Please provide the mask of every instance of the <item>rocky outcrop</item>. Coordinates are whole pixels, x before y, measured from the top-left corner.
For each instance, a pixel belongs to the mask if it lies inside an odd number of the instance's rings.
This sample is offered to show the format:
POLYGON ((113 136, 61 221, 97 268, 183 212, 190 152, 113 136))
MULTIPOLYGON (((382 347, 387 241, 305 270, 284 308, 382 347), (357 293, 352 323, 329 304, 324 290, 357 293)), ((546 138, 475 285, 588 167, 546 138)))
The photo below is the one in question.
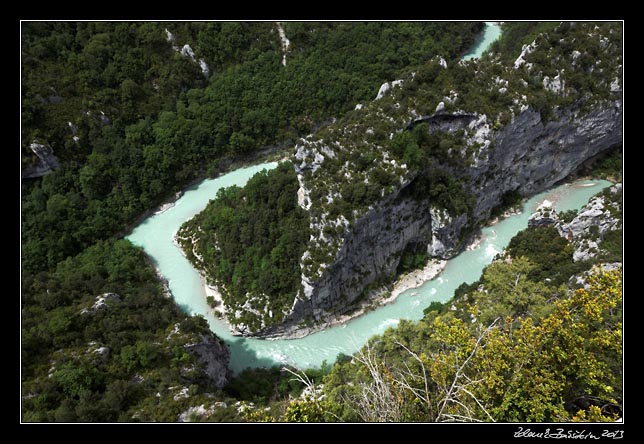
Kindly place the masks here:
POLYGON ((198 406, 194 406, 190 407, 179 415, 176 422, 191 422, 194 420, 202 419, 211 415, 215 412, 215 406, 213 405, 207 407, 203 404, 198 406))
POLYGON ((27 166, 22 169, 22 178, 37 178, 49 174, 61 166, 58 159, 54 154, 53 150, 49 144, 44 144, 34 140, 29 146, 30 149, 36 157, 36 162, 31 165, 27 166))
POLYGON ((92 357, 95 365, 102 365, 106 363, 109 359, 111 354, 111 348, 105 346, 94 341, 93 341, 88 344, 88 348, 85 352, 92 357))
POLYGON ((603 195, 592 197, 571 222, 564 223, 546 200, 530 217, 528 225, 532 227, 550 225, 555 227, 561 236, 569 240, 574 246, 573 260, 577 262, 592 259, 598 256, 602 251, 600 243, 609 232, 622 229, 622 207, 621 202, 622 184, 618 183, 610 188, 607 196, 603 195))
POLYGON ((207 335, 200 335, 200 341, 193 343, 184 345, 184 349, 195 356, 209 378, 214 382, 217 387, 221 388, 229 381, 232 376, 231 370, 227 366, 230 358, 230 352, 225 343, 212 334, 207 335))
POLYGON ((319 320, 327 311, 342 313, 357 299, 361 296, 364 288, 364 282, 375 282, 379 276, 387 276, 394 273, 398 264, 401 252, 409 245, 417 244, 426 245, 431 236, 431 224, 426 224, 426 216, 430 210, 427 202, 420 203, 408 196, 404 187, 400 192, 392 195, 379 207, 369 212, 358 221, 352 231, 352 235, 347 237, 336 257, 337 261, 327 269, 320 280, 308 283, 312 289, 310 300, 295 304, 293 312, 295 318, 311 313, 315 320, 319 320), (378 246, 378 248, 369 248, 369 246, 378 246))
MULTIPOLYGON (((474 165, 465 172, 470 193, 476 199, 471 217, 460 222, 467 224, 478 223, 489 218, 492 210, 500 204, 505 193, 516 191, 525 196, 536 194, 556 184, 575 171, 585 160, 622 143, 622 101, 618 98, 583 115, 578 109, 571 108, 558 112, 555 118, 543 123, 539 113, 531 109, 524 111, 500 131, 489 133, 490 147, 480 152, 474 165)), ((452 253, 459 247, 458 239, 448 236, 440 239, 452 253)))
POLYGON ((166 37, 166 41, 172 44, 173 50, 179 53, 183 56, 189 59, 193 62, 198 64, 204 76, 208 78, 210 73, 210 69, 204 59, 197 59, 193 50, 190 45, 186 44, 181 48, 176 44, 176 40, 174 35, 166 28, 165 31, 166 37))
POLYGON ((552 207, 552 202, 545 200, 536 210, 534 213, 530 215, 528 222, 528 227, 540 227, 553 225, 557 226, 562 223, 556 211, 552 207))
POLYGON ((571 241, 575 247, 573 258, 575 262, 594 258, 600 251, 599 245, 609 231, 622 230, 621 203, 622 184, 617 184, 609 189, 611 199, 601 196, 594 197, 589 202, 569 224, 561 224, 558 229, 561 235, 571 241))
POLYGON ((317 279, 302 278, 304 291, 295 301, 292 309, 284 324, 257 332, 256 336, 277 336, 291 331, 306 318, 318 322, 332 313, 342 314, 364 295, 365 289, 381 278, 394 275, 403 251, 412 244, 424 244, 429 254, 444 259, 452 257, 462 249, 472 229, 489 218, 492 212, 502 201, 506 193, 517 192, 526 197, 547 189, 571 174, 586 160, 610 148, 622 143, 622 104, 620 98, 584 113, 573 107, 557 112, 554 118, 546 122, 542 121, 540 113, 528 108, 500 130, 492 130, 483 117, 470 115, 438 116, 420 118, 430 124, 430 129, 451 132, 467 127, 475 138, 478 134, 485 143, 477 142, 481 147, 471 165, 461 169, 446 165, 441 166, 454 176, 463 179, 467 191, 474 199, 472 211, 467 214, 451 215, 444 210, 433 206, 431 202, 411 198, 408 191, 414 186, 414 179, 406 181, 397 192, 390 195, 359 218, 345 237, 334 262, 327 267, 317 279))
POLYGON ((502 202, 504 194, 516 192, 524 196, 532 195, 551 187, 575 171, 588 159, 610 148, 622 144, 622 105, 620 98, 584 114, 574 107, 559 111, 555 118, 543 123, 540 113, 528 108, 502 129, 497 131, 490 130, 485 119, 472 119, 468 116, 459 115, 454 119, 441 118, 440 130, 452 132, 464 127, 464 122, 469 121, 467 126, 474 135, 483 133, 486 143, 476 140, 482 147, 471 166, 463 171, 447 167, 453 175, 465 178, 469 194, 475 198, 472 214, 456 216, 446 224, 444 218, 430 217, 427 222, 441 228, 433 228, 434 235, 429 247, 430 254, 444 258, 452 257, 462 247, 464 230, 488 219, 492 211, 502 202))
POLYGON ((80 311, 80 315, 91 314, 101 311, 107 310, 109 305, 107 301, 111 301, 111 303, 117 303, 121 301, 120 295, 113 293, 105 293, 96 297, 95 302, 91 307, 84 308, 80 311))

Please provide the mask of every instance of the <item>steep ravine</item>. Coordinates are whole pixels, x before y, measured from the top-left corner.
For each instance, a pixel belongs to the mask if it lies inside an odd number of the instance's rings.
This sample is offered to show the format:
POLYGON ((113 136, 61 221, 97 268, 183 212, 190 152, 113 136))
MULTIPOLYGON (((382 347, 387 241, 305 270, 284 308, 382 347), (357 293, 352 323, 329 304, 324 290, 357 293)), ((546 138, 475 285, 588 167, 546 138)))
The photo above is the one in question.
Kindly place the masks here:
MULTIPOLYGON (((293 337, 322 327, 387 293, 387 284, 393 280, 402 258, 418 260, 420 252, 441 260, 455 256, 498 206, 518 197, 529 197, 556 184, 575 172, 583 163, 622 142, 621 29, 614 24, 562 23, 553 29, 530 36, 532 43, 505 55, 491 53, 481 59, 466 61, 434 57, 416 71, 382 85, 374 100, 356 105, 355 109, 312 134, 298 140, 290 159, 297 175, 298 192, 278 196, 282 201, 295 200, 308 219, 309 239, 296 245, 299 266, 280 270, 301 282, 300 288, 288 294, 266 292, 269 301, 279 301, 280 320, 272 319, 271 310, 251 310, 244 305, 255 297, 252 291, 235 295, 234 305, 241 307, 240 315, 230 320, 234 334, 261 337, 293 337), (241 317, 251 317, 252 326, 241 317)), ((212 267, 235 258, 212 258, 212 267)))
MULTIPOLYGON (((297 299, 285 323, 258 332, 253 336, 274 337, 293 333, 304 319, 312 319, 319 323, 344 312, 363 295, 364 289, 384 276, 392 276, 395 272, 402 252, 409 243, 425 243, 431 256, 449 259, 460 251, 470 231, 489 218, 492 210, 500 204, 505 193, 517 192, 524 196, 533 195, 550 187, 570 175, 586 160, 622 142, 622 98, 617 98, 608 104, 602 105, 583 115, 572 107, 559 112, 548 122, 542 122, 540 114, 530 109, 526 110, 505 127, 489 135, 490 146, 479 154, 478 161, 466 169, 450 171, 455 175, 465 178, 469 192, 475 199, 472 213, 448 216, 425 200, 419 201, 407 196, 404 190, 413 183, 413 179, 397 192, 389 196, 358 219, 344 239, 335 262, 326 268, 320 278, 312 282, 304 281, 309 295, 297 299)), ((484 122, 468 120, 466 124, 475 129, 484 122)), ((462 119, 452 119, 454 132, 462 119)))

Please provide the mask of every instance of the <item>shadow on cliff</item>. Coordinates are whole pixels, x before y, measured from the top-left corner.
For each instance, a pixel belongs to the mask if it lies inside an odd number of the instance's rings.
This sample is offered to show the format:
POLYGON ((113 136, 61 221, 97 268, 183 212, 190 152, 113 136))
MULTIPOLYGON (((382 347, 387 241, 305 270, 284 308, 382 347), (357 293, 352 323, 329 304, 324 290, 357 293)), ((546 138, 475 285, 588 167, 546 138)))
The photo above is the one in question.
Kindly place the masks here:
POLYGON ((269 357, 259 357, 249 344, 247 339, 242 337, 241 337, 225 341, 228 346, 231 353, 231 361, 229 366, 234 373, 237 374, 245 369, 249 367, 255 368, 257 367, 268 368, 276 366, 282 367, 286 364, 277 358, 273 359, 269 357))

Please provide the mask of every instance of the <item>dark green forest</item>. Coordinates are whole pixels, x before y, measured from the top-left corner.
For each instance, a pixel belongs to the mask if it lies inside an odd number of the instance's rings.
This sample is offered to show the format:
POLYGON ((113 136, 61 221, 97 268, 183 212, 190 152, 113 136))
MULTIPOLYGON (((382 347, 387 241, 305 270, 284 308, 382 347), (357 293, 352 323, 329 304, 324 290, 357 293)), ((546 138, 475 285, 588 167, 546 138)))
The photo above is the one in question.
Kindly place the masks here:
POLYGON ((53 268, 56 263, 94 243, 118 233, 144 213, 196 178, 216 174, 225 159, 243 158, 266 145, 288 146, 316 126, 352 108, 358 101, 372 99, 381 83, 439 53, 453 58, 468 48, 481 28, 481 23, 286 23, 286 32, 292 32, 292 47, 286 67, 281 65, 281 50, 277 33, 272 23, 119 23, 27 22, 22 27, 22 136, 24 164, 34 161, 27 147, 34 140, 49 144, 62 162, 60 170, 37 181, 23 181, 22 223, 23 268, 31 272, 53 268), (191 44, 197 56, 207 61, 211 75, 206 79, 195 62, 173 50, 164 30, 171 30, 178 45, 191 44))
MULTIPOLYGON (((51 147, 61 166, 41 177, 21 179, 21 418, 23 422, 257 421, 443 421, 465 416, 478 420, 532 421, 613 420, 621 414, 621 272, 596 273, 587 289, 568 288, 568 277, 589 270, 592 263, 572 263, 570 245, 550 230, 529 229, 514 240, 504 260, 488 266, 476 287, 461 287, 449 303, 431 305, 420 323, 401 322, 399 327, 371 340, 360 353, 314 370, 255 369, 231 377, 225 386, 214 382, 191 347, 207 339, 218 344, 203 318, 186 315, 173 301, 144 253, 122 238, 132 226, 188 184, 223 173, 233 165, 254 161, 264 152, 291 152, 300 136, 331 137, 331 130, 356 123, 355 104, 372 102, 381 84, 415 72, 419 83, 408 82, 402 90, 424 112, 445 89, 461 87, 464 106, 497 116, 499 125, 508 118, 506 98, 469 85, 476 68, 455 63, 484 28, 481 22, 282 22, 290 44, 285 59, 275 22, 56 22, 21 22, 21 155, 23 172, 39 162, 29 146, 34 142, 51 147), (448 399, 445 389, 456 377, 458 363, 470 354, 474 357, 463 375, 483 383, 473 388, 476 400, 462 391, 448 399), (448 61, 450 72, 435 69, 437 55, 448 61), (526 277, 517 288, 510 288, 518 273, 526 277), (534 378, 540 378, 543 390, 534 392, 534 378), (549 352, 537 357, 529 353, 541 347, 549 352), (489 351, 474 354, 482 340, 489 351), (370 398, 364 393, 385 393, 379 399, 370 398)), ((308 235, 308 219, 296 202, 297 181, 291 162, 284 162, 275 170, 258 174, 245 187, 222 190, 206 211, 187 224, 210 230, 209 237, 196 248, 212 267, 205 267, 209 280, 226 285, 232 295, 226 304, 240 304, 245 292, 272 297, 256 301, 272 308, 278 323, 284 306, 299 288, 299 263, 308 235)), ((458 137, 425 138, 420 124, 385 142, 398 160, 429 171, 425 186, 448 209, 467 212, 469 201, 457 180, 432 166, 435 158, 459 163, 447 153, 461 145, 458 137)), ((588 104, 607 95, 591 81, 609 74, 610 60, 604 73, 570 72, 574 94, 563 98, 546 94, 531 79, 529 103, 547 115, 556 107, 580 99, 585 88, 593 89, 588 104)), ((541 23, 520 22, 504 24, 504 36, 492 49, 502 60, 510 60, 540 32, 548 31, 552 40, 569 31, 541 23)), ((339 214, 372 203, 395 179, 388 171, 371 172, 374 186, 362 187, 351 181, 341 182, 345 207, 329 208, 339 214)), ((606 260, 621 259, 621 230, 608 233, 602 241, 606 260)), ((621 156, 601 162, 597 173, 621 181, 621 156)), ((587 68, 599 49, 591 43, 579 62, 587 68)), ((376 121, 373 141, 388 138, 390 128, 376 121)), ((370 152, 356 152, 351 160, 369 165, 370 152)), ((258 320, 249 315, 238 322, 256 329, 258 320)), ((535 64, 546 63, 552 54, 536 52, 535 64)), ((380 102, 395 116, 393 100, 387 96, 380 102)), ((610 42, 622 44, 617 32, 610 42)))
POLYGON ((292 164, 284 161, 275 169, 261 172, 252 177, 243 188, 235 187, 223 188, 204 210, 181 227, 176 237, 189 258, 198 269, 204 270, 209 280, 221 288, 224 302, 230 313, 228 317, 229 322, 237 325, 242 324, 252 332, 262 327, 262 318, 254 314, 252 310, 270 311, 273 315, 264 319, 273 324, 281 323, 300 287, 299 262, 309 236, 309 219, 305 211, 297 205, 298 182, 292 164), (251 311, 243 307, 250 300, 251 311), (192 240, 196 234, 198 240, 194 246, 192 240))
MULTIPOLYGON (((29 148, 33 141, 50 147, 62 165, 52 173, 39 178, 21 180, 22 399, 23 421, 59 421, 174 420, 187 407, 188 400, 174 401, 171 389, 188 383, 192 405, 213 388, 202 372, 186 376, 180 371, 194 360, 164 338, 177 322, 188 331, 206 332, 205 324, 180 312, 164 295, 154 271, 141 252, 124 241, 115 241, 134 222, 193 180, 222 173, 232 161, 242 161, 266 146, 286 147, 321 124, 353 107, 357 101, 373 99, 381 83, 437 54, 455 58, 472 44, 483 23, 313 23, 283 23, 291 43, 286 66, 281 65, 282 51, 275 23, 197 22, 21 22, 21 148, 23 169, 39 162, 29 148), (91 322, 78 313, 103 293, 119 294, 122 304, 109 305, 100 322, 91 322), (91 342, 110 349, 106 364, 95 365, 91 342), (194 60, 180 52, 187 43, 195 53, 194 60), (204 60, 209 70, 205 74, 197 61, 204 60)), ((231 404, 222 419, 239 417, 231 404)))
POLYGON ((60 262, 54 271, 23 276, 22 343, 22 398, 23 420, 29 422, 77 422, 151 420, 160 421, 175 420, 181 406, 168 404, 165 398, 173 398, 167 388, 187 384, 195 395, 216 390, 213 382, 197 369, 195 356, 187 352, 185 345, 194 342, 198 335, 213 335, 202 318, 185 316, 171 299, 163 295, 161 284, 143 252, 123 240, 98 242, 78 255, 60 262), (105 301, 105 307, 95 307, 98 298, 108 293, 117 295, 105 301), (163 398, 154 397, 156 392, 164 392, 163 398))

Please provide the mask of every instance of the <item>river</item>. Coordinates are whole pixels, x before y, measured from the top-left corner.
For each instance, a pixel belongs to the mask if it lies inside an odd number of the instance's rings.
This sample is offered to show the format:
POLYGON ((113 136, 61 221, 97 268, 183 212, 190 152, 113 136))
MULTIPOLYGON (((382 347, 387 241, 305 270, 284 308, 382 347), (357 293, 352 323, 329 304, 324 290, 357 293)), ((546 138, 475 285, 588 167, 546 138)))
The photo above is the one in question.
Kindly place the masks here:
MULTIPOLYGON (((397 325, 400 319, 417 320, 423 317, 423 309, 433 301, 445 302, 451 298, 455 289, 463 282, 470 283, 478 279, 483 269, 517 232, 526 227, 529 215, 544 198, 552 202, 558 211, 581 208, 591 196, 611 183, 604 181, 583 181, 557 187, 533 197, 525 203, 523 213, 509 217, 495 225, 482 230, 482 241, 476 248, 462 253, 448 262, 443 272, 436 278, 415 289, 405 291, 392 303, 373 310, 345 324, 329 328, 300 339, 282 340, 267 340, 232 337, 224 321, 216 318, 206 302, 202 279, 171 240, 182 223, 201 211, 216 194, 217 189, 235 184, 241 186, 258 171, 275 167, 277 163, 267 163, 236 170, 216 179, 206 180, 186 191, 174 206, 159 214, 152 215, 135 228, 126 238, 136 245, 142 247, 151 258, 162 275, 166 278, 175 301, 186 313, 204 315, 214 333, 229 343, 231 354, 230 368, 236 373, 247 367, 266 367, 274 365, 290 364, 303 368, 318 367, 324 362, 333 363, 339 353, 352 354, 371 337, 384 332, 386 328, 397 325)), ((488 24, 480 41, 488 43, 476 47, 471 56, 478 58, 490 43, 490 28, 498 30, 498 26, 488 24)))
POLYGON ((569 184, 562 185, 533 197, 524 204, 524 211, 482 230, 482 242, 471 251, 465 251, 448 262, 443 272, 435 279, 418 288, 405 291, 392 303, 374 310, 343 325, 332 327, 300 339, 284 340, 267 340, 243 338, 232 336, 224 322, 216 318, 206 303, 203 284, 200 276, 172 242, 173 235, 184 221, 201 211, 220 188, 235 184, 241 186, 254 174, 260 170, 274 168, 275 162, 239 169, 214 180, 207 180, 184 193, 175 206, 142 222, 126 239, 143 248, 169 283, 170 289, 177 303, 185 311, 191 314, 201 314, 207 319, 213 331, 231 346, 231 367, 235 373, 247 367, 263 367, 288 363, 302 368, 317 367, 325 361, 332 363, 339 353, 352 354, 372 336, 383 332, 387 328, 396 325, 402 318, 416 320, 422 318, 424 309, 433 301, 445 302, 451 298, 455 289, 463 282, 470 283, 478 279, 483 269, 518 231, 526 227, 528 217, 544 199, 550 200, 558 211, 581 208, 591 196, 611 184, 606 181, 579 181, 569 184))
POLYGON ((475 58, 480 58, 492 43, 500 37, 501 33, 501 28, 497 22, 485 22, 485 27, 483 33, 475 43, 469 52, 461 58, 464 60, 469 60, 475 58))

